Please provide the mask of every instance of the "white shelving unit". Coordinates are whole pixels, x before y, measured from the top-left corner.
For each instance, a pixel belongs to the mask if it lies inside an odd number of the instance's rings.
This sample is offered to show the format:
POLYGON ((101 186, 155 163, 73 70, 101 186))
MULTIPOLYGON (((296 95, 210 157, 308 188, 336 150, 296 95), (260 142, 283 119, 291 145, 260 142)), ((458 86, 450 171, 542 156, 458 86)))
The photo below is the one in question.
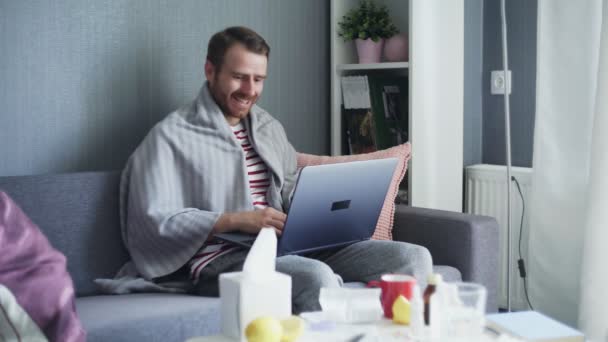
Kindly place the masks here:
POLYGON ((355 64, 338 64, 336 68, 339 71, 360 70, 364 71, 369 70, 400 69, 407 69, 410 63, 406 62, 384 62, 382 63, 377 63, 355 64))
POLYGON ((358 64, 354 42, 344 42, 337 34, 338 23, 348 10, 358 5, 360 0, 331 0, 330 26, 331 56, 331 151, 334 156, 342 153, 343 132, 341 112, 342 96, 339 77, 346 75, 361 75, 377 73, 407 75, 409 84, 408 136, 412 146, 412 158, 408 168, 409 186, 408 193, 410 205, 414 206, 457 211, 462 211, 463 143, 463 67, 464 23, 464 0, 373 0, 387 6, 392 19, 400 32, 408 32, 409 42, 409 62, 358 64))

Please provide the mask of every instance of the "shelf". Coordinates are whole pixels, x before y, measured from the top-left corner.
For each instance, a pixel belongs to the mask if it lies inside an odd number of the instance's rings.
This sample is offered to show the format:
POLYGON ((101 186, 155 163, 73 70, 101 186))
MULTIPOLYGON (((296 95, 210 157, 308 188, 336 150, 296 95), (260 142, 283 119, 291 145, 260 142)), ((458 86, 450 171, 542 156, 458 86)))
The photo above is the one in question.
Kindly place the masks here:
POLYGON ((340 80, 344 76, 407 77, 407 92, 400 93, 399 100, 407 110, 409 140, 414 142, 416 154, 408 166, 407 179, 407 196, 402 193, 402 197, 412 206, 457 211, 462 211, 463 131, 463 100, 464 16, 464 0, 372 0, 376 3, 387 6, 392 20, 399 32, 408 33, 408 61, 361 64, 356 64, 358 57, 355 44, 349 41, 345 42, 338 34, 339 22, 350 10, 357 7, 361 0, 329 0, 330 12, 329 39, 330 43, 330 63, 331 105, 330 120, 331 124, 330 145, 332 155, 340 155, 345 151, 346 132, 343 111, 343 97, 340 80))
POLYGON ((408 62, 384 62, 382 63, 377 63, 355 64, 341 64, 337 65, 337 69, 341 71, 354 70, 369 70, 392 69, 406 69, 410 66, 408 62))

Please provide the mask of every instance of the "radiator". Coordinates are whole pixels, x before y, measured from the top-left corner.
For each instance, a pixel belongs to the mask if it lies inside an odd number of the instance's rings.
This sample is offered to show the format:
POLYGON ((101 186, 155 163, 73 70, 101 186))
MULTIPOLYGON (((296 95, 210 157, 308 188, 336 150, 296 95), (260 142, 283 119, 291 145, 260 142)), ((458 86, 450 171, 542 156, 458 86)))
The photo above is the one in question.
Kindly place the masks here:
MULTIPOLYGON (((499 265, 498 304, 500 308, 507 308, 507 271, 508 267, 507 256, 507 173, 506 166, 479 164, 466 167, 465 172, 465 212, 494 217, 498 221, 500 246, 499 265)), ((517 264, 519 258, 518 247, 522 209, 522 201, 515 182, 511 182, 512 187, 511 230, 511 257, 512 261, 511 282, 511 308, 515 310, 522 310, 528 308, 526 303, 523 280, 519 275, 517 264)), ((529 230, 528 221, 530 203, 528 199, 531 188, 532 168, 512 167, 511 174, 519 181, 525 202, 525 215, 523 223, 522 255, 526 262, 526 271, 528 270, 527 245, 527 238, 529 230)))

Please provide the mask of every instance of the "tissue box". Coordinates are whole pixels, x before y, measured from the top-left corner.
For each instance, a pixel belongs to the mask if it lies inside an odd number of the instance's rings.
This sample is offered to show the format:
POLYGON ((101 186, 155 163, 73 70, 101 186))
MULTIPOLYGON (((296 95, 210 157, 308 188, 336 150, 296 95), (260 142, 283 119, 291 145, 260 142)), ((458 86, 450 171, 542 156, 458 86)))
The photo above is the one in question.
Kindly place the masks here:
POLYGON ((251 321, 260 316, 271 316, 281 320, 291 315, 291 276, 277 272, 273 272, 262 277, 248 277, 242 271, 220 274, 219 280, 221 309, 222 331, 224 336, 245 341, 244 330, 251 321))

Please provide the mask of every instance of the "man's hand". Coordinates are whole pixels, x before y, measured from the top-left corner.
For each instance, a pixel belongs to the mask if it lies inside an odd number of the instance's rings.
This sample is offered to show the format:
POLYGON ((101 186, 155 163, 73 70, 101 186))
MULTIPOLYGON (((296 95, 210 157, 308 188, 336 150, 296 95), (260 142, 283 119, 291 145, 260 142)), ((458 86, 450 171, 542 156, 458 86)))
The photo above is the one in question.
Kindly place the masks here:
POLYGON ((264 209, 244 212, 230 213, 225 213, 220 216, 213 229, 213 234, 234 231, 239 231, 251 234, 256 234, 264 227, 274 228, 279 237, 282 233, 287 215, 286 214, 270 207, 264 209))

